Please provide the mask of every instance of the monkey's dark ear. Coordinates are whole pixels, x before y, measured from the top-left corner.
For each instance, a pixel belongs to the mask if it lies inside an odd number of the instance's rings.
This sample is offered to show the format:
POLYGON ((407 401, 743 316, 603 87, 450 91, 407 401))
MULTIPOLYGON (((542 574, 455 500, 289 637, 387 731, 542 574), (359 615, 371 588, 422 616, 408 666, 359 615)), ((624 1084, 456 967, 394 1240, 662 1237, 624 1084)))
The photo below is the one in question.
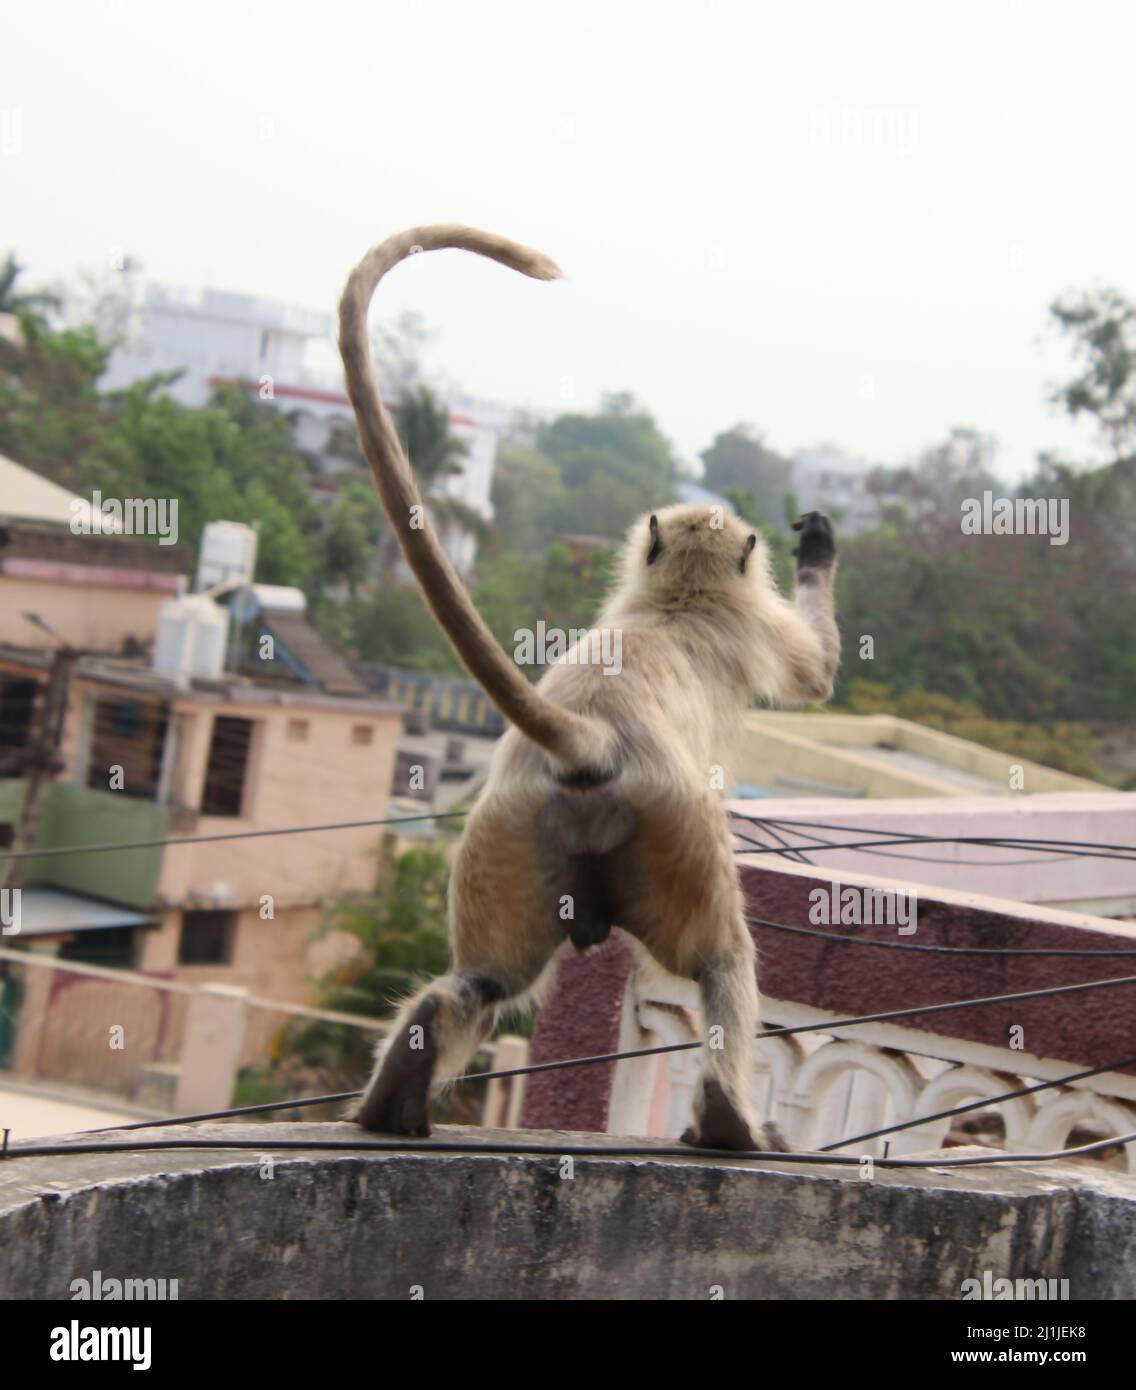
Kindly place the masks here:
POLYGON ((654 563, 661 551, 661 542, 657 515, 651 514, 649 521, 649 525, 651 537, 651 543, 646 558, 646 564, 650 565, 654 563))
POLYGON ((744 546, 742 555, 739 562, 739 569, 742 574, 745 574, 747 560, 749 556, 755 548, 757 543, 757 538, 756 534, 750 534, 744 546))

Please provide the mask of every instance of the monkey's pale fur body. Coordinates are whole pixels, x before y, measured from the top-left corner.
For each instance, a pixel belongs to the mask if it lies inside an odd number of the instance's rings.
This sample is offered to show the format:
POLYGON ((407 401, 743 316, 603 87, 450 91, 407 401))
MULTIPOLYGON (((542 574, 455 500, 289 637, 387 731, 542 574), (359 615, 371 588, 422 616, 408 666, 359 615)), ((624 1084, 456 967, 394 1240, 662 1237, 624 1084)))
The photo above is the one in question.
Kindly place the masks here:
POLYGON ((598 663, 561 661, 530 686, 485 627, 428 525, 420 527, 421 498, 379 395, 367 349, 366 308, 382 273, 413 250, 455 246, 479 252, 536 278, 555 278, 557 268, 539 253, 467 227, 415 228, 374 248, 350 277, 340 308, 340 345, 365 453, 406 557, 457 654, 514 726, 499 742, 455 858, 448 897, 453 969, 405 1003, 377 1054, 375 1070, 356 1117, 367 1128, 397 1133, 428 1134, 429 1101, 463 1068, 504 1007, 530 995, 568 935, 581 948, 602 940, 616 924, 636 939, 664 969, 699 983, 704 1025, 719 1045, 706 1048, 690 1141, 711 1147, 776 1148, 784 1141, 755 1123, 749 1098, 753 1037, 758 1025, 755 960, 719 787, 730 785, 729 767, 745 709, 755 696, 783 706, 827 699, 840 650, 833 610, 834 549, 829 525, 813 513, 801 537, 796 604, 789 603, 772 583, 765 546, 738 518, 711 506, 674 506, 634 524, 621 557, 618 581, 595 626, 621 633, 623 666, 615 675, 598 663))

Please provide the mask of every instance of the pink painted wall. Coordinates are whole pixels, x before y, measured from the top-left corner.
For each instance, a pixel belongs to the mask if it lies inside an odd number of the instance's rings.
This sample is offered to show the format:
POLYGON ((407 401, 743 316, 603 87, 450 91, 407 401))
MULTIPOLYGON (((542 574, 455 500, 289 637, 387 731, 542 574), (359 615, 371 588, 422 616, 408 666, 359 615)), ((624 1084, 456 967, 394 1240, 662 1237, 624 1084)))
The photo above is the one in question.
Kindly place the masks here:
MULTIPOLYGON (((177 575, 139 573, 129 575, 140 587, 127 587, 110 576, 88 567, 81 584, 70 580, 53 580, 12 574, 10 561, 0 577, 0 642, 23 647, 40 647, 47 644, 44 634, 21 616, 24 611, 36 612, 71 645, 108 652, 120 652, 127 637, 142 641, 151 638, 156 630, 161 606, 177 592, 177 575)), ((63 567, 75 571, 78 566, 63 567)))
MULTIPOLYGON (((181 733, 168 799, 172 810, 168 836, 202 836, 285 826, 383 819, 387 813, 402 715, 387 703, 274 693, 241 701, 186 695, 172 703, 171 726, 181 733), (245 807, 239 818, 199 815, 213 722, 216 716, 249 718, 257 725, 245 778, 245 807), (301 720, 308 728, 303 742, 290 736, 289 725, 301 720), (370 728, 370 744, 354 742, 354 730, 370 728)), ((373 853, 383 833, 382 828, 364 828, 166 848, 158 884, 159 899, 170 905, 192 903, 202 906, 258 906, 261 895, 273 895, 277 911, 314 904, 341 892, 372 887, 377 867, 373 853), (208 897, 217 885, 227 885, 228 899, 214 903, 208 897)), ((85 785, 91 705, 95 698, 157 699, 140 691, 76 678, 72 682, 61 750, 64 782, 85 785)))
MULTIPOLYGON (((337 705, 309 703, 298 697, 287 697, 287 703, 195 700, 187 697, 175 702, 175 713, 183 719, 183 744, 173 786, 173 801, 189 808, 200 807, 214 716, 250 718, 257 726, 249 761, 244 814, 239 817, 195 816, 185 833, 199 836, 265 828, 384 818, 386 814, 401 722, 399 714, 355 701, 337 705), (307 740, 298 743, 289 737, 289 720, 308 724, 307 740), (360 725, 373 730, 370 745, 353 743, 353 730, 360 725)), ((383 833, 380 828, 366 828, 166 848, 159 883, 159 895, 170 903, 186 903, 215 884, 228 884, 236 901, 253 907, 265 893, 274 897, 276 910, 315 902, 351 889, 367 889, 375 880, 376 864, 372 853, 383 833)))
MULTIPOLYGON (((320 934, 322 907, 281 908, 272 919, 263 919, 255 907, 238 912, 231 961, 227 966, 181 964, 178 960, 183 912, 178 907, 165 911, 159 926, 140 934, 141 948, 137 967, 141 972, 191 985, 219 982, 242 987, 261 998, 310 1004, 313 984, 322 978, 335 963, 348 957, 357 948, 356 940, 344 933, 320 934)), ((279 1016, 270 1015, 271 1026, 279 1026, 279 1016)), ((265 1011, 255 1010, 258 1019, 265 1011)))

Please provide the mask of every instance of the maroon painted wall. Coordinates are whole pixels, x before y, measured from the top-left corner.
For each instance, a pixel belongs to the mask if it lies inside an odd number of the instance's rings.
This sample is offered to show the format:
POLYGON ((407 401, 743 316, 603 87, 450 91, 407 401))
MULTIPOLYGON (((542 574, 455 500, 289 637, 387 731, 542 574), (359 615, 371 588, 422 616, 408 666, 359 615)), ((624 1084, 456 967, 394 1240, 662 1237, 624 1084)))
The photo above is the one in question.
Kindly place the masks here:
MULTIPOLYGON (((758 978, 763 995, 849 1016, 1136 974, 1136 957, 975 957, 876 948, 794 935, 758 925, 750 925, 759 951, 758 978)), ((916 934, 899 937, 895 926, 814 926, 809 920, 811 890, 830 887, 833 878, 790 873, 775 868, 743 866, 741 872, 750 917, 856 937, 926 945, 1100 950, 1136 948, 1134 939, 1034 918, 1028 905, 970 905, 919 893, 916 934)), ((1022 1026, 1026 1052, 1070 1062, 1070 1070, 1102 1065, 1136 1054, 1136 984, 1098 991, 910 1017, 899 1025, 1005 1048, 1009 1046, 1011 1026, 1022 1026)), ((600 949, 564 957, 555 984, 538 1014, 530 1060, 538 1062, 616 1051, 621 1014, 632 962, 631 950, 617 931, 600 949)), ((528 1079, 521 1123, 529 1127, 603 1131, 607 1126, 614 1063, 537 1074, 528 1079)))

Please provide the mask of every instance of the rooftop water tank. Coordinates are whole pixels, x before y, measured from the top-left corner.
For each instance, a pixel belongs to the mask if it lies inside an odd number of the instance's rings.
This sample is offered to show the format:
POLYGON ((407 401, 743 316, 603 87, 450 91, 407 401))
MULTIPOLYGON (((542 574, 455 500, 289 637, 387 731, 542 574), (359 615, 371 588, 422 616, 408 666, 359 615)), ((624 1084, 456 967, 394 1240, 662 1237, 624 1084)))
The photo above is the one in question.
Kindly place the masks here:
POLYGON ((200 544, 195 588, 199 592, 230 584, 251 584, 255 569, 257 536, 253 528, 242 523, 226 521, 208 522, 203 529, 200 544))
POLYGON ((153 669, 188 680, 194 677, 217 679, 223 674, 228 632, 228 612, 205 595, 186 595, 167 601, 161 608, 153 654, 153 669))

